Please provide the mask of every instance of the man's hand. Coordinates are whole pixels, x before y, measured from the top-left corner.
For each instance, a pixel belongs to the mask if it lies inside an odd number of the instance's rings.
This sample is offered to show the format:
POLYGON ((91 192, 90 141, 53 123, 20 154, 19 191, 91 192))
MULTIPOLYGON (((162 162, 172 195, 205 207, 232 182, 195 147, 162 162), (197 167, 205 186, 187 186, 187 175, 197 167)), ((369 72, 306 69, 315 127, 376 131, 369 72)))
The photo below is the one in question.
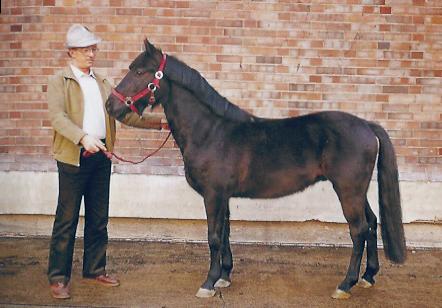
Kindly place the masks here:
POLYGON ((162 118, 161 119, 160 126, 160 130, 170 130, 170 128, 166 119, 162 118))
POLYGON ((102 141, 94 137, 89 135, 84 135, 80 141, 80 142, 83 146, 85 150, 91 153, 95 153, 101 150, 104 151, 108 151, 102 141))

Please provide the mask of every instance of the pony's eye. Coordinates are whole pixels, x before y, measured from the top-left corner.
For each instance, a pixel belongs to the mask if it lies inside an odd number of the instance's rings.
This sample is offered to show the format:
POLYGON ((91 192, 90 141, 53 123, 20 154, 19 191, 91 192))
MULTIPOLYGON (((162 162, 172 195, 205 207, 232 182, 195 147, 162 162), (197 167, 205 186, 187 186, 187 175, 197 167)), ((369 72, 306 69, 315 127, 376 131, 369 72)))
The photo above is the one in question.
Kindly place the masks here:
POLYGON ((140 70, 137 70, 136 73, 137 75, 141 75, 144 73, 140 70))

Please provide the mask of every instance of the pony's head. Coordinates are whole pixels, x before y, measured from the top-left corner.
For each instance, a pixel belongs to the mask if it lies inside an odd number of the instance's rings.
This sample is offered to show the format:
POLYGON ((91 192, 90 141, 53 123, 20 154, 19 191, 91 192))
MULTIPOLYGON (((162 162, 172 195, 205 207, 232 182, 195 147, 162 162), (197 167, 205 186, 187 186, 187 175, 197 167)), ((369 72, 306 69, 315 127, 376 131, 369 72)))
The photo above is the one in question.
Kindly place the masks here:
POLYGON ((106 102, 106 108, 110 115, 120 120, 131 110, 141 115, 145 108, 150 105, 154 106, 159 103, 161 99, 165 99, 168 91, 168 84, 163 81, 163 71, 166 59, 162 52, 145 39, 144 43, 145 47, 145 51, 140 54, 129 66, 129 71, 113 91, 106 102))

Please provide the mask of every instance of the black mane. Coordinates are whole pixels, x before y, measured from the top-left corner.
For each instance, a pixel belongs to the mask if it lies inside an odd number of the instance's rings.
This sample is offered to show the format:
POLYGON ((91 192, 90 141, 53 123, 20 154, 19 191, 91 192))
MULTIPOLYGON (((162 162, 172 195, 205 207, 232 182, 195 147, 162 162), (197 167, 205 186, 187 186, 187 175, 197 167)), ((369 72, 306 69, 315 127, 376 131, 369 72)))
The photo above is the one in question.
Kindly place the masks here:
POLYGON ((257 121, 259 118, 240 108, 221 95, 208 83, 206 79, 202 77, 200 73, 180 60, 173 56, 168 56, 166 66, 164 72, 168 79, 182 86, 190 91, 203 103, 218 115, 234 121, 243 122, 257 121))

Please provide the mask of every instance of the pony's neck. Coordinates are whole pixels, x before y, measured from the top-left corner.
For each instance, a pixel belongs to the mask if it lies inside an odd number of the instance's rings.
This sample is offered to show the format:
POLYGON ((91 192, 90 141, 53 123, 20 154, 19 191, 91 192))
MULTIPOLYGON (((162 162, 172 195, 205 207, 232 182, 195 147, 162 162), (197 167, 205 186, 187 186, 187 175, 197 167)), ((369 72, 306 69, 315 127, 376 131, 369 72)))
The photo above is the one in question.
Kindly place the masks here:
POLYGON ((239 122, 249 122, 257 119, 256 117, 232 103, 216 91, 198 71, 190 67, 172 56, 169 56, 167 64, 164 71, 168 79, 180 85, 184 88, 190 90, 198 98, 200 102, 206 105, 212 111, 223 118, 239 122))
POLYGON ((195 145, 199 144, 204 145, 213 127, 217 126, 225 121, 224 119, 214 113, 206 106, 200 103, 198 99, 188 90, 174 83, 171 83, 171 89, 166 103, 163 103, 164 112, 171 128, 173 135, 182 152, 186 145, 190 142, 195 145))

